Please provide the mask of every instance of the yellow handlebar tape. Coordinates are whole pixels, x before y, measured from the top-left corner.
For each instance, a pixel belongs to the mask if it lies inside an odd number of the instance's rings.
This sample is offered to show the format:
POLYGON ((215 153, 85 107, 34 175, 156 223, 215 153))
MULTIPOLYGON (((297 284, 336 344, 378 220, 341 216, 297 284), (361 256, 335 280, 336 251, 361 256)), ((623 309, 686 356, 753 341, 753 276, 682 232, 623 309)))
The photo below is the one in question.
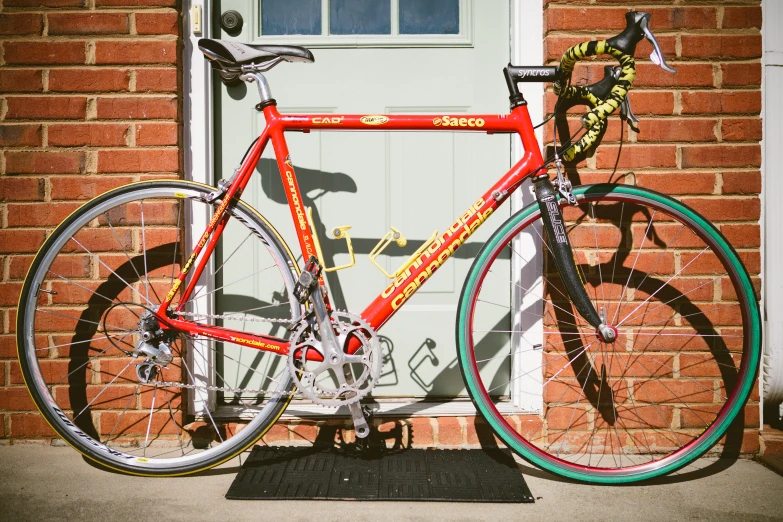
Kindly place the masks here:
POLYGON ((573 46, 564 53, 560 65, 562 79, 556 81, 553 86, 555 94, 564 98, 570 98, 581 97, 594 107, 581 118, 582 125, 587 131, 579 141, 567 150, 563 155, 564 161, 571 161, 578 154, 586 151, 593 146, 606 126, 608 116, 618 109, 631 88, 635 77, 635 63, 634 58, 611 46, 605 40, 584 42, 573 46), (585 87, 565 86, 565 79, 569 77, 577 61, 586 57, 601 54, 607 54, 617 59, 621 67, 621 74, 606 100, 601 100, 588 91, 585 87))

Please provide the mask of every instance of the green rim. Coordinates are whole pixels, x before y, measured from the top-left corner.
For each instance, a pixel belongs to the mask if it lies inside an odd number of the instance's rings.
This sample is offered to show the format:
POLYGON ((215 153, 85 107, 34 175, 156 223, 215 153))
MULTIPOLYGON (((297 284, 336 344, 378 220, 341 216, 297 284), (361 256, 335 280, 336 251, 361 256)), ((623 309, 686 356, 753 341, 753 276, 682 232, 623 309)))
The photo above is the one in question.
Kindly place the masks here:
POLYGON ((508 427, 491 402, 487 401, 481 387, 480 376, 474 373, 468 348, 467 332, 471 315, 472 296, 479 290, 485 263, 491 259, 494 251, 520 223, 538 211, 538 203, 533 203, 512 216, 499 228, 485 244, 475 260, 466 279, 458 309, 457 332, 458 358, 467 389, 477 409, 494 430, 508 446, 528 461, 555 474, 578 480, 596 483, 613 484, 641 481, 665 475, 683 467, 703 454, 722 437, 733 420, 743 408, 753 387, 759 364, 761 340, 761 326, 759 310, 751 280, 736 252, 715 226, 689 207, 670 197, 650 190, 628 185, 599 184, 575 187, 572 192, 578 197, 598 197, 610 194, 631 196, 650 200, 685 218, 696 228, 713 241, 733 268, 738 282, 741 286, 744 295, 738 297, 745 302, 749 329, 746 352, 743 356, 742 379, 730 400, 731 404, 727 412, 716 420, 703 436, 698 437, 682 455, 652 471, 629 473, 586 472, 563 466, 542 456, 524 443, 508 427))

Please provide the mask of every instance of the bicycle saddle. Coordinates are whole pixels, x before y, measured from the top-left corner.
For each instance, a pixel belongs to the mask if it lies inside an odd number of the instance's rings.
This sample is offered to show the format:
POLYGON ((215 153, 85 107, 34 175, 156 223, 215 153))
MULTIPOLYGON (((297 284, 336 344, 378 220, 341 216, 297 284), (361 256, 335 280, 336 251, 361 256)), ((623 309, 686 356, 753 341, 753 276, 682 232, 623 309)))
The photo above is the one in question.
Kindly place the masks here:
POLYGON ((314 62, 314 55, 307 49, 299 46, 277 45, 256 45, 212 39, 201 38, 198 42, 198 46, 208 59, 217 62, 223 67, 238 67, 252 65, 262 65, 276 59, 282 59, 289 62, 299 61, 304 62, 314 62))

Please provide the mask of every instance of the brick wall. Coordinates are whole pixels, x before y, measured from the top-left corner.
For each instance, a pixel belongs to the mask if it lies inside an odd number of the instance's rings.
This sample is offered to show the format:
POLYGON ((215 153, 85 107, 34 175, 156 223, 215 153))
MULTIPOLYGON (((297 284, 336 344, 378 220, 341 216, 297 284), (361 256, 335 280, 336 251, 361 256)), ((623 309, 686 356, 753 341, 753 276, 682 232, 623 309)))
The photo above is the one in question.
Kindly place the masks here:
MULTIPOLYGON (((677 71, 677 75, 666 72, 648 60, 653 47, 644 40, 638 45, 636 54, 637 74, 630 96, 632 109, 640 119, 638 135, 626 130, 617 172, 612 175, 620 146, 620 125, 617 117, 613 117, 603 142, 595 155, 569 170, 572 180, 584 183, 608 182, 633 183, 672 195, 695 209, 717 225, 737 250, 760 290, 760 233, 761 147, 761 67, 762 41, 760 32, 762 12, 759 1, 696 1, 545 0, 545 59, 554 66, 567 48, 582 41, 613 36, 625 27, 624 15, 630 9, 652 13, 651 25, 667 60, 677 71)), ((743 434, 740 423, 732 429, 732 450, 758 451, 759 398, 757 389, 745 409, 743 434)), ((578 84, 592 84, 604 76, 603 66, 613 62, 596 60, 577 64, 572 81, 578 84)), ((571 120, 572 133, 578 129, 578 118, 586 109, 575 108, 571 120)), ((546 93, 546 107, 550 113, 557 99, 549 88, 546 93)), ((551 126, 547 126, 547 137, 551 140, 551 126)))
POLYGON ((80 203, 111 188, 137 180, 180 175, 181 52, 179 4, 176 0, 2 0, 0 11, 0 146, 4 150, 0 159, 0 321, 0 437, 36 437, 50 432, 40 419, 28 395, 20 383, 14 336, 15 312, 19 292, 30 261, 48 233, 80 203))

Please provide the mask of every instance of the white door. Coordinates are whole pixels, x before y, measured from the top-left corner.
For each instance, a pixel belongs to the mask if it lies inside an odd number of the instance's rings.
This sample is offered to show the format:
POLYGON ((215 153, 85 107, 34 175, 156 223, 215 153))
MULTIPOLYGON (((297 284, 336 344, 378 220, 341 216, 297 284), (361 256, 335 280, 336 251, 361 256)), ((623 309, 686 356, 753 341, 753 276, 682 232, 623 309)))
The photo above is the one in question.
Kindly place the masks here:
MULTIPOLYGON (((441 116, 468 113, 507 113, 508 95, 501 70, 509 60, 509 9, 506 1, 424 0, 224 0, 215 8, 216 28, 221 13, 235 9, 243 18, 241 33, 213 30, 215 37, 249 43, 298 43, 312 48, 315 64, 282 63, 266 75, 281 113, 420 113, 441 116)), ((327 238, 326 231, 348 224, 357 256, 356 267, 328 275, 334 307, 359 314, 389 282, 366 257, 391 225, 401 230, 409 241, 404 250, 392 245, 380 259, 391 273, 436 230, 447 226, 510 167, 510 137, 501 135, 397 132, 315 132, 286 134, 301 190, 318 226, 327 265, 344 264, 348 258, 344 242, 327 238)), ((374 396, 442 397, 465 394, 456 360, 454 326, 457 302, 466 272, 483 241, 508 213, 506 207, 452 257, 381 331, 386 363, 374 396)), ((252 84, 229 87, 215 82, 215 179, 229 178, 251 141, 264 126, 262 114, 253 109, 259 98, 252 84)), ((275 225, 296 254, 298 246, 270 145, 260 162, 257 173, 243 197, 275 225)), ((239 285, 221 296, 218 311, 241 311, 254 301, 242 293, 253 291, 239 285)), ((496 318, 508 328, 508 315, 496 318)))

